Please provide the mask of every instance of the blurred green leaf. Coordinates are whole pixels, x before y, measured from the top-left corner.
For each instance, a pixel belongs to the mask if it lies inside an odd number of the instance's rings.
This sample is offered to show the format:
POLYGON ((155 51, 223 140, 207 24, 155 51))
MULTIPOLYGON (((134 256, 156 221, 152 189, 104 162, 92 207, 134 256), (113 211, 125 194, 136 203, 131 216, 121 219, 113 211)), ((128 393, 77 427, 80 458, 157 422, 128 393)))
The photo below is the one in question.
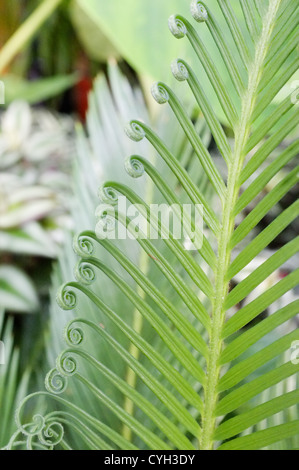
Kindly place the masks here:
MULTIPOLYGON (((137 0, 128 0, 125 2, 118 0, 109 1, 97 0, 76 0, 71 3, 71 11, 75 11, 78 6, 111 41, 121 54, 137 71, 145 73, 153 77, 161 75, 169 65, 170 58, 177 55, 185 41, 176 41, 171 35, 167 29, 167 17, 179 10, 182 5, 181 0, 153 0, 149 2, 137 0)), ((95 44, 100 50, 101 44, 95 44)))
POLYGON ((21 229, 19 228, 2 231, 0 231, 0 242, 1 250, 10 253, 21 254, 54 258, 57 253, 57 247, 47 232, 43 229, 39 223, 33 222, 28 224, 21 229))
POLYGON ((22 271, 15 267, 8 265, 0 265, 0 308, 7 310, 22 313, 34 313, 37 309, 39 305, 35 289, 29 277, 22 271))
POLYGON ((30 82, 13 75, 8 75, 1 78, 5 86, 5 100, 6 104, 10 104, 13 100, 22 100, 26 101, 30 104, 35 104, 52 98, 62 93, 76 84, 79 78, 78 73, 68 75, 58 75, 54 77, 38 80, 30 82))
POLYGON ((70 10, 70 17, 77 32, 77 34, 87 53, 92 59, 102 62, 106 62, 109 58, 113 57, 117 59, 121 56, 108 38, 102 31, 92 17, 85 12, 77 2, 73 2, 72 7, 70 10))
POLYGON ((13 331, 14 327, 13 317, 10 317, 5 320, 5 316, 4 312, 0 307, 0 338, 4 346, 4 364, 0 363, 0 445, 0 449, 8 443, 13 433, 17 428, 14 417, 15 409, 19 402, 25 397, 28 392, 29 382, 32 366, 28 365, 21 373, 20 368, 20 360, 23 354, 15 344, 13 331))

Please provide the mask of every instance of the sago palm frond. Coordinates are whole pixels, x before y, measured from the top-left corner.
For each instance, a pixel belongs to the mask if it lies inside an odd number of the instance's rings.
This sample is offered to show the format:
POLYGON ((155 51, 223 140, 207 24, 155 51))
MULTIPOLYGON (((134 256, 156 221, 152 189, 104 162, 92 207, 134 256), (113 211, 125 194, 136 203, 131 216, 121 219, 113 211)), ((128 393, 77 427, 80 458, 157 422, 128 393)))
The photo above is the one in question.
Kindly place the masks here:
MULTIPOLYGON (((298 412, 286 413, 299 403, 299 390, 277 386, 298 375, 299 367, 296 349, 299 339, 298 329, 281 328, 299 313, 298 299, 281 306, 266 319, 259 316, 268 308, 274 305, 299 283, 298 267, 269 287, 264 282, 298 252, 299 238, 295 237, 254 268, 234 287, 233 280, 299 216, 298 200, 283 209, 269 225, 256 236, 255 228, 299 181, 299 168, 295 161, 299 145, 294 139, 268 163, 271 155, 298 126, 299 116, 295 100, 290 95, 277 103, 275 99, 298 68, 298 5, 294 0, 244 1, 240 3, 251 42, 244 40, 239 22, 229 0, 218 0, 219 7, 230 31, 233 50, 229 48, 212 11, 201 2, 192 1, 191 11, 200 28, 208 28, 214 39, 238 97, 238 104, 226 88, 214 62, 201 42, 193 25, 179 14, 169 19, 170 30, 176 38, 189 40, 213 88, 234 136, 233 143, 228 137, 214 112, 198 77, 187 62, 179 58, 171 66, 176 80, 186 82, 205 118, 227 170, 226 179, 196 130, 192 119, 174 92, 164 83, 156 83, 151 90, 157 103, 168 103, 193 149, 201 173, 205 174, 214 197, 212 201, 192 173, 154 131, 141 120, 132 120, 125 130, 133 141, 147 141, 158 155, 156 164, 137 154, 125 161, 128 173, 135 178, 147 176, 144 185, 152 188, 154 196, 180 211, 183 203, 202 206, 204 225, 202 244, 193 252, 186 250, 186 239, 178 240, 172 231, 167 239, 165 224, 156 218, 153 223, 162 240, 137 237, 131 218, 114 209, 114 217, 128 228, 143 262, 136 265, 132 246, 128 253, 115 241, 100 238, 90 229, 75 237, 74 248, 80 258, 75 271, 77 279, 62 286, 58 294, 58 303, 67 310, 77 309, 81 314, 68 323, 65 336, 69 347, 58 356, 56 367, 47 375, 45 395, 54 399, 56 408, 45 416, 37 416, 34 423, 20 426, 30 448, 37 437, 41 446, 68 449, 76 434, 78 448, 114 449, 243 449, 262 449, 297 436, 299 428, 298 412), (79 406, 68 396, 75 382, 80 387, 82 399, 93 396, 103 411, 101 416, 83 404, 79 406), (97 276, 99 284, 109 279, 122 295, 123 303, 115 308, 108 289, 105 296, 93 282, 97 276), (243 301, 263 283, 266 287, 249 302, 243 301), (90 317, 81 311, 87 300, 96 316, 90 317), (295 162, 293 169, 280 178, 280 170, 295 162), (264 195, 263 191, 275 177, 279 181, 264 195), (255 207, 247 215, 244 210, 255 200, 255 207), (274 417, 283 412, 285 417, 277 424, 274 417), (107 264, 104 252, 114 260, 107 264), (280 337, 274 337, 279 328, 280 337)), ((115 207, 121 195, 132 204, 137 204, 143 218, 149 222, 151 197, 139 187, 135 190, 131 184, 108 182, 100 188, 102 202, 115 207)), ((184 230, 186 237, 199 227, 185 220, 184 230)), ((110 213, 99 212, 99 217, 109 226, 112 222, 110 213)), ((107 119, 106 132, 111 131, 107 119)))

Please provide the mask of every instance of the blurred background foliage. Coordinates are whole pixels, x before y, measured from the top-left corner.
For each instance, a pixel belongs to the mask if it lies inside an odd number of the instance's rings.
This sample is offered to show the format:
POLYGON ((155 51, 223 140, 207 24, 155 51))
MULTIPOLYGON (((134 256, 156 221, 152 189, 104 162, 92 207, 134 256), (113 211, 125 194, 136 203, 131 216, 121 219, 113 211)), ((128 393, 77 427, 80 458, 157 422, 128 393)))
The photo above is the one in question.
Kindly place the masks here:
MULTIPOLYGON (((61 283, 70 279, 76 257, 72 251, 71 238, 73 233, 94 227, 96 221, 94 215, 99 184, 109 177, 125 183, 124 158, 134 151, 132 144, 122 133, 123 126, 129 120, 136 117, 151 121, 173 143, 173 150, 209 198, 209 188, 196 169, 190 148, 179 130, 174 137, 169 113, 148 99, 149 83, 154 79, 160 79, 176 87, 169 65, 172 59, 182 56, 192 63, 192 52, 186 41, 174 41, 167 27, 167 17, 178 12, 188 17, 189 0, 32 0, 2 0, 0 4, 0 80, 5 84, 5 103, 0 109, 0 338, 6 344, 6 365, 0 367, 0 447, 6 444, 14 429, 13 411, 19 399, 42 382, 42 377, 62 348, 62 329, 68 318, 62 315, 55 302, 55 292, 61 283), (53 272, 53 260, 58 261, 53 272)), ((190 111, 206 145, 213 149, 213 140, 197 108, 191 107, 187 88, 184 100, 190 111)), ((198 66, 197 73, 229 135, 228 125, 204 71, 198 66)), ((221 69, 222 58, 207 29, 199 28, 201 39, 221 69)), ((108 295, 114 303, 122 303, 124 298, 101 282, 96 286, 108 295)), ((224 35, 227 27, 219 12, 216 0, 210 0, 209 5, 213 9, 224 35)), ((229 76, 223 66, 223 78, 230 95, 237 97, 229 76)), ((76 389, 71 392, 79 405, 86 398, 76 389)), ((241 22, 248 47, 252 45, 245 25, 241 22)), ((235 14, 241 18, 240 3, 236 2, 235 14)), ((131 252, 132 259, 139 265, 138 253, 131 252)), ((290 82, 296 78, 295 71, 290 71, 290 82)), ((85 315, 94 316, 87 305, 85 315)), ((281 66, 287 69, 291 56, 281 66)), ((288 196, 295 199, 299 192, 288 196)))

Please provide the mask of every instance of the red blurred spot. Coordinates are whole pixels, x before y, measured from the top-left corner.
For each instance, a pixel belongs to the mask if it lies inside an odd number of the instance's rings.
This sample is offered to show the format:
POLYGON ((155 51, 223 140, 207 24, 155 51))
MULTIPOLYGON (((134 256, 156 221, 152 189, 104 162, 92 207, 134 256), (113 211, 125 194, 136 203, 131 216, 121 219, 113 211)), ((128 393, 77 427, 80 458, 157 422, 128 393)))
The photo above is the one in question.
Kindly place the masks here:
POLYGON ((92 88, 93 82, 90 70, 90 63, 88 58, 83 54, 77 59, 76 68, 80 74, 81 78, 74 88, 74 94, 75 108, 82 122, 85 122, 86 118, 86 114, 88 109, 88 95, 92 88))
POLYGON ((284 277, 288 276, 289 272, 286 270, 279 270, 279 277, 282 278, 286 278, 284 277))
POLYGON ((86 114, 88 109, 88 95, 92 88, 92 79, 89 77, 85 77, 79 81, 75 87, 74 93, 75 97, 75 102, 76 110, 82 121, 83 122, 85 122, 86 118, 86 114))

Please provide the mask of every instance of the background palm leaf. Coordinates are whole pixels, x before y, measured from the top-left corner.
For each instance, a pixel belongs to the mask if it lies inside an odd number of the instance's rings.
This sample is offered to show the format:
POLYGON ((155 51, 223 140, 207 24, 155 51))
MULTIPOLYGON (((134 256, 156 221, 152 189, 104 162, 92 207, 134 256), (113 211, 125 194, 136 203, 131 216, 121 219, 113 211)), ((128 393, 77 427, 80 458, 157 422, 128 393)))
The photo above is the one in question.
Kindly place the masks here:
MULTIPOLYGON (((133 187, 121 177, 121 183, 106 182, 99 191, 103 202, 116 205, 119 195, 124 195, 132 203, 141 203, 142 214, 147 218, 150 202, 163 200, 170 204, 188 202, 203 205, 205 228, 202 247, 195 252, 184 250, 185 239, 179 243, 171 233, 170 239, 156 242, 146 239, 117 242, 98 239, 92 229, 93 223, 86 218, 86 230, 75 238, 74 247, 80 259, 75 271, 77 279, 62 286, 58 294, 58 303, 66 310, 77 309, 77 316, 70 315, 65 337, 70 347, 58 356, 55 369, 50 371, 46 380, 49 399, 55 393, 65 392, 64 397, 55 397, 57 410, 35 419, 35 423, 21 428, 28 437, 29 448, 37 435, 42 446, 58 445, 63 448, 140 449, 254 449, 267 448, 280 441, 295 443, 298 432, 298 394, 290 379, 298 374, 299 365, 287 353, 299 336, 290 322, 298 313, 299 302, 294 299, 286 305, 278 304, 299 282, 299 269, 294 270, 247 302, 243 301, 276 271, 298 253, 298 238, 294 238, 253 269, 248 276, 244 270, 276 237, 298 217, 298 201, 279 213, 270 225, 254 237, 257 225, 298 182, 298 165, 281 177, 279 171, 296 158, 299 143, 290 137, 299 124, 296 106, 289 97, 279 104, 280 114, 273 107, 273 100, 298 68, 298 54, 294 46, 294 38, 298 33, 297 4, 291 0, 270 0, 266 2, 242 2, 242 10, 250 41, 245 40, 234 10, 228 1, 221 0, 218 5, 230 31, 235 50, 232 55, 212 13, 202 2, 192 1, 191 11, 200 28, 209 28, 235 87, 237 98, 228 92, 212 58, 206 50, 191 23, 179 15, 170 17, 169 27, 175 37, 188 39, 209 79, 234 137, 231 141, 218 120, 199 80, 185 61, 177 60, 171 65, 175 78, 188 84, 203 114, 223 160, 221 165, 207 149, 206 134, 200 122, 195 124, 185 107, 167 85, 157 82, 151 91, 158 104, 168 103, 181 128, 174 146, 165 144, 161 130, 157 134, 145 123, 148 119, 139 106, 136 119, 125 129, 133 141, 142 141, 141 153, 159 155, 151 162, 135 154, 125 162, 129 175, 146 178, 144 184, 139 182, 133 187), (268 159, 288 136, 287 149, 278 152, 268 165, 268 159), (261 190, 278 176, 279 180, 263 198, 261 190), (274 304, 275 310, 269 317, 260 319, 260 314, 274 304), (244 210, 259 196, 259 201, 248 215, 244 210), (276 423, 274 416, 283 411, 285 417, 276 423), (234 287, 232 282, 238 275, 242 280, 234 287), (187 140, 192 149, 190 162, 190 147, 183 151, 187 140), (278 326, 281 336, 275 337, 278 326)), ((120 96, 116 85, 113 104, 110 93, 97 94, 104 103, 97 120, 93 116, 98 103, 92 98, 89 127, 93 149, 106 142, 105 155, 112 155, 117 142, 122 142, 113 125, 123 117, 132 94, 130 89, 120 96), (102 109, 109 110, 109 121, 101 113, 102 109)), ((73 264, 71 249, 61 263, 63 280, 73 264)), ((95 197, 81 185, 81 199, 91 209, 95 197)), ((116 216, 133 234, 132 221, 116 211, 116 216)), ((81 156, 87 151, 85 138, 79 138, 81 156)), ((110 177, 111 159, 106 162, 105 176, 110 177)), ((61 321, 53 311, 54 330, 61 321)), ((98 212, 103 221, 110 222, 109 215, 98 212)), ((157 221, 157 228, 161 234, 166 227, 157 221)), ((111 75, 111 83, 126 85, 111 75)), ((80 210, 80 228, 84 216, 80 210)), ((97 85, 106 88, 103 80, 97 85)), ((81 157, 80 168, 85 164, 81 157)))
POLYGON ((21 378, 19 378, 20 372, 20 350, 15 345, 13 333, 13 319, 9 318, 5 322, 4 315, 4 311, 0 311, 0 335, 2 343, 1 345, 0 392, 0 414, 1 422, 0 447, 6 445, 14 431, 16 431, 16 426, 13 418, 16 406, 28 394, 30 374, 30 368, 26 369, 21 378))

